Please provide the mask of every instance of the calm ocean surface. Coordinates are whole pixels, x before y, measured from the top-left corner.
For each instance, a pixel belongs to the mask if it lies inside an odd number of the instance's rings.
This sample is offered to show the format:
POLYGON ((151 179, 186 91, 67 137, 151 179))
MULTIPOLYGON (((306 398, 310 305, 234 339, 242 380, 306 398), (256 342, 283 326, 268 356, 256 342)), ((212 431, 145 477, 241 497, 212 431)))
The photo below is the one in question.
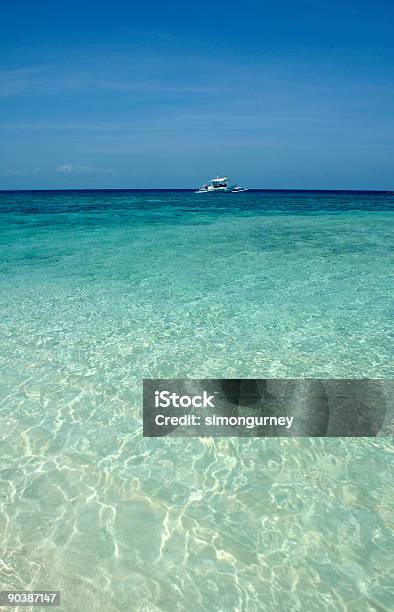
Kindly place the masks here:
POLYGON ((250 192, 239 194, 199 195, 186 191, 73 191, 67 192, 0 192, 0 589, 61 589, 63 609, 73 611, 220 611, 383 611, 392 609, 392 529, 394 525, 391 442, 388 438, 361 439, 142 439, 141 386, 142 377, 386 377, 392 375, 393 351, 392 285, 394 196, 382 193, 300 192, 250 192))

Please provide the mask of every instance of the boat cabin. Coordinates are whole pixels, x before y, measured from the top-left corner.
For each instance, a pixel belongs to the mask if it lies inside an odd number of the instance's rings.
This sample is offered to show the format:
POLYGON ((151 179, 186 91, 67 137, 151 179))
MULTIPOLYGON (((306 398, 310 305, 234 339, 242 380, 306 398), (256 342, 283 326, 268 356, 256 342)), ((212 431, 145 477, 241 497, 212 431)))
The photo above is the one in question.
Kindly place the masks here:
POLYGON ((227 180, 228 182, 228 177, 224 177, 220 178, 217 176, 216 178, 212 179, 211 178, 210 184, 211 182, 212 186, 214 189, 219 188, 223 188, 228 186, 227 180))

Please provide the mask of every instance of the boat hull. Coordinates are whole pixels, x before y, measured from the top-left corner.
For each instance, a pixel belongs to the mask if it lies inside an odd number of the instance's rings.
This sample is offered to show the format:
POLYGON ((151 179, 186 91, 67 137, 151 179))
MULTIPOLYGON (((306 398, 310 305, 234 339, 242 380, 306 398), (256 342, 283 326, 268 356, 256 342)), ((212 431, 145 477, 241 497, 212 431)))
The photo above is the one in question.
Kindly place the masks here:
POLYGON ((198 190, 194 193, 227 193, 231 191, 230 189, 226 188, 220 188, 216 189, 208 189, 198 190))

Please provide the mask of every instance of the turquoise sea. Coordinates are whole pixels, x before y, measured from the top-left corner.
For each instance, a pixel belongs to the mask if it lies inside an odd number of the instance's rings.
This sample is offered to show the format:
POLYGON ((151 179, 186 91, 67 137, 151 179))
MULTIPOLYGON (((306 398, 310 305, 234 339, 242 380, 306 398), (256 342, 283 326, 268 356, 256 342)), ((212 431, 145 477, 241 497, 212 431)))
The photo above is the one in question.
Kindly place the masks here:
POLYGON ((230 377, 391 377, 393 358, 392 288, 394 195, 373 192, 287 192, 254 191, 238 194, 199 195, 189 191, 0 192, 0 589, 60 589, 63 610, 164 612, 185 611, 387 611, 392 609, 393 539, 392 443, 388 438, 149 439, 142 437, 141 396, 143 378, 230 377))

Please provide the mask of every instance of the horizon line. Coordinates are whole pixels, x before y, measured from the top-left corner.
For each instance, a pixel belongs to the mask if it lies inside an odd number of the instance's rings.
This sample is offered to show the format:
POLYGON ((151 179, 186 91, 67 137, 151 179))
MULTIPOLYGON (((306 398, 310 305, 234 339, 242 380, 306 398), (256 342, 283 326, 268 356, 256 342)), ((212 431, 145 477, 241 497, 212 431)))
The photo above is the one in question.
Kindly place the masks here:
MULTIPOLYGON (((102 191, 179 191, 196 192, 196 188, 180 188, 176 187, 166 188, 129 188, 107 188, 37 188, 15 189, 11 188, 5 189, 0 188, 0 193, 21 192, 65 192, 102 191)), ((267 192, 281 192, 285 191, 294 192, 345 192, 374 193, 379 193, 394 194, 394 190, 382 189, 360 189, 322 188, 248 188, 247 191, 250 192, 262 191, 267 192)))

